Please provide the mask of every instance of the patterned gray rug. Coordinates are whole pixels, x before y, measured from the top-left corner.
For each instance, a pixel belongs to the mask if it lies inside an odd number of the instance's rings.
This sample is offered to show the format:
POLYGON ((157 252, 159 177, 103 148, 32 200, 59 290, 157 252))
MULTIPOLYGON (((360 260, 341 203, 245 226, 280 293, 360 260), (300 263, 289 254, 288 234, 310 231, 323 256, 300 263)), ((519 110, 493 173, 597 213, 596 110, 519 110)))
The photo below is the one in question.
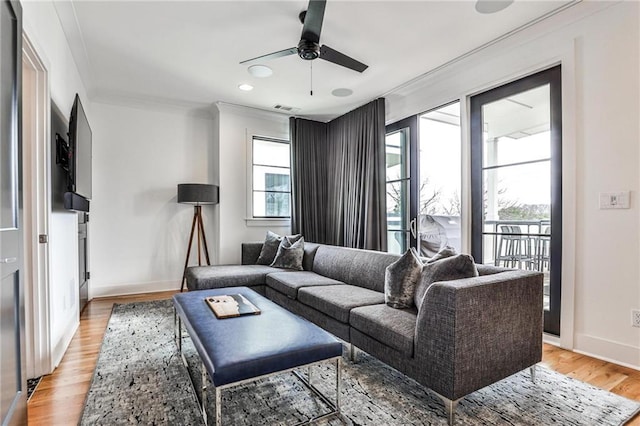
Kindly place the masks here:
MULTIPOLYGON (((173 340, 173 314, 171 302, 167 301, 134 303, 115 306, 106 331, 94 376, 86 401, 80 425, 144 424, 152 425, 197 425, 203 423, 198 410, 198 402, 173 340)), ((522 372, 472 394, 461 401, 457 410, 457 425, 621 425, 640 409, 640 404, 538 366, 536 383, 532 383, 528 373, 522 372)), ((361 353, 358 363, 343 362, 342 417, 322 421, 321 425, 446 425, 444 408, 437 396, 417 383, 368 355, 361 353)), ((303 387, 292 374, 285 374, 223 391, 223 425, 263 425, 288 424, 307 419, 327 411, 327 407, 303 387)), ((336 393, 333 387, 334 367, 328 365, 314 370, 314 384, 332 397, 336 393)), ((197 356, 190 345, 185 346, 190 366, 197 363, 197 356)))

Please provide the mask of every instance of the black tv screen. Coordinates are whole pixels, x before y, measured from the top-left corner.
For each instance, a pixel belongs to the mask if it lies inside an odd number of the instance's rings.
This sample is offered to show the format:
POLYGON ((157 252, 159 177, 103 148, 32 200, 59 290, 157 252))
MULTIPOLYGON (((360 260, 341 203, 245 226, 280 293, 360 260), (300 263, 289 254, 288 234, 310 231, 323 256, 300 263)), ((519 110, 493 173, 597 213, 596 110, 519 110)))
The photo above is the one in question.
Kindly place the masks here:
POLYGON ((70 117, 69 130, 69 140, 72 153, 70 180, 71 191, 83 197, 89 201, 92 197, 92 133, 83 107, 78 94, 76 94, 70 117))

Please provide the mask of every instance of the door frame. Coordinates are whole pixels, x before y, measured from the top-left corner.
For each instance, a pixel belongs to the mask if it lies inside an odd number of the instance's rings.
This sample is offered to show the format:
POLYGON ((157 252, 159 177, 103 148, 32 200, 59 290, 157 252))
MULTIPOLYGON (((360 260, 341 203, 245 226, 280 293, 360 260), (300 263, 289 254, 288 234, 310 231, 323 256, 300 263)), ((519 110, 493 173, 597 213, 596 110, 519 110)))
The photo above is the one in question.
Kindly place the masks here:
POLYGON ((29 175, 29 181, 25 180, 24 191, 25 209, 24 213, 25 227, 25 272, 31 278, 25 282, 26 335, 27 359, 26 371, 29 378, 51 373, 54 368, 52 357, 50 319, 50 294, 49 243, 39 243, 39 235, 45 235, 48 239, 51 209, 50 202, 50 92, 48 70, 27 35, 23 32, 22 37, 23 69, 28 69, 28 74, 23 72, 23 84, 31 84, 30 99, 23 98, 23 128, 29 126, 29 131, 23 134, 24 157, 23 162, 25 176, 29 175), (25 111, 26 105, 30 105, 30 112, 25 111))
POLYGON ((483 259, 482 247, 483 217, 483 197, 478 195, 478 187, 483 192, 482 167, 482 133, 483 129, 481 106, 488 102, 506 97, 514 93, 529 90, 545 84, 550 84, 551 192, 551 216, 552 220, 551 237, 550 282, 550 299, 551 309, 544 312, 544 331, 560 337, 561 323, 562 268, 563 207, 562 203, 563 167, 562 150, 563 144, 562 115, 562 65, 557 65, 547 69, 527 76, 523 76, 511 82, 470 97, 470 109, 469 114, 470 124, 471 166, 471 247, 474 258, 483 259))
MULTIPOLYGON (((419 130, 418 125, 418 115, 413 115, 385 126, 385 135, 399 131, 405 128, 409 128, 408 152, 409 172, 410 176, 409 183, 409 209, 408 213, 409 221, 409 246, 407 249, 411 247, 417 248, 418 226, 417 221, 419 208, 418 207, 419 200, 417 194, 418 190, 419 160, 418 134, 419 130)), ((385 220, 385 232, 388 232, 386 218, 385 220)), ((386 192, 386 176, 385 178, 385 194, 386 192)))

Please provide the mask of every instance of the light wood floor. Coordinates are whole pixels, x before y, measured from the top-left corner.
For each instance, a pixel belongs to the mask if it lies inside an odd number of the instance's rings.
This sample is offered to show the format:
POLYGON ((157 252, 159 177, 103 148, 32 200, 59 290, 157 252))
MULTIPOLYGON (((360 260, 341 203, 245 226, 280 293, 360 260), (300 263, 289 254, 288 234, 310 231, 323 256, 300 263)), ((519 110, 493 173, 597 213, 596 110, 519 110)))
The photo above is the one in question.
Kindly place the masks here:
MULTIPOLYGON (((122 303, 169 298, 174 292, 165 292, 104 299, 93 299, 82 313, 79 327, 62 361, 53 374, 44 377, 28 404, 28 420, 30 425, 74 425, 78 423, 96 363, 105 329, 114 303, 122 303)), ((578 354, 545 344, 542 363, 549 368, 628 398, 640 401, 640 371, 635 370, 578 354)), ((640 426, 640 416, 628 424, 640 426)))

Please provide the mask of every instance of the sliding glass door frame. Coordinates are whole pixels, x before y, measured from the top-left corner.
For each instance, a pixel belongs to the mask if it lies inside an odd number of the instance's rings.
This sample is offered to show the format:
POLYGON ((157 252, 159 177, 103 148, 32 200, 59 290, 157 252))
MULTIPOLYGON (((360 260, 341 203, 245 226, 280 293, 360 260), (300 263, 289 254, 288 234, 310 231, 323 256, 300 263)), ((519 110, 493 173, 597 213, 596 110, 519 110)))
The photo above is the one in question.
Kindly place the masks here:
MULTIPOLYGON (((414 115, 393 123, 386 126, 385 133, 387 135, 404 130, 408 131, 409 137, 408 143, 409 169, 408 218, 409 220, 408 225, 409 229, 403 231, 409 231, 409 247, 417 247, 417 240, 418 232, 417 228, 418 206, 418 181, 417 177, 419 173, 418 156, 419 156, 418 137, 418 116, 414 115)), ((405 204, 404 208, 408 207, 405 204)), ((385 227, 387 226, 385 220, 385 227)))
POLYGON ((551 157, 551 205, 550 280, 550 308, 544 311, 544 331, 556 335, 560 336, 561 273, 562 261, 562 112, 561 89, 561 66, 559 65, 471 97, 470 102, 471 166, 471 239, 472 255, 480 262, 483 258, 483 133, 482 105, 490 103, 549 83, 550 89, 550 121, 551 157))

